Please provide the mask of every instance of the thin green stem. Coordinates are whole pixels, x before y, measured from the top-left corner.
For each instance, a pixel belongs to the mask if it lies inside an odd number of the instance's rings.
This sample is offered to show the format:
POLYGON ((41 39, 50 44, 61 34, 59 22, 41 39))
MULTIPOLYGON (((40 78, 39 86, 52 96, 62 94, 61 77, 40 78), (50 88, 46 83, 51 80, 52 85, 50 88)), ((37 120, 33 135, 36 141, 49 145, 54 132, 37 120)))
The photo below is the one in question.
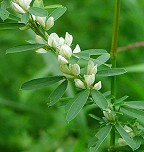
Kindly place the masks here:
MULTIPOLYGON (((113 30, 112 41, 111 50, 110 55, 111 53, 111 58, 112 68, 116 68, 116 61, 117 47, 118 39, 119 23, 120 7, 120 0, 115 0, 114 16, 113 25, 113 30)), ((116 76, 113 76, 111 80, 111 95, 115 97, 115 98, 111 100, 111 103, 114 103, 116 99, 116 76)), ((111 132, 110 142, 111 152, 113 152, 113 148, 115 145, 115 132, 114 127, 111 132)))

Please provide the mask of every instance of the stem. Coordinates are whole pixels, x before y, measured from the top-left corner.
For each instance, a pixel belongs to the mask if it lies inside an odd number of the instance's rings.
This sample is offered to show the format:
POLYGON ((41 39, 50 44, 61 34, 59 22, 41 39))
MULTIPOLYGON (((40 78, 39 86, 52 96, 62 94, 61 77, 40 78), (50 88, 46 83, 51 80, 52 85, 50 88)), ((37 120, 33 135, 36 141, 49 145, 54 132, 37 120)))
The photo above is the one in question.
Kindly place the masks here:
MULTIPOLYGON (((120 0, 115 0, 114 13, 113 28, 112 42, 111 46, 111 50, 110 55, 111 53, 111 58, 112 68, 116 68, 116 61, 117 47, 118 39, 119 23, 120 7, 120 0)), ((116 76, 113 76, 111 80, 111 95, 115 97, 115 98, 111 100, 111 103, 114 103, 116 99, 116 76)), ((114 127, 111 132, 110 141, 111 152, 113 152, 113 150, 112 150, 115 145, 115 132, 114 127)))

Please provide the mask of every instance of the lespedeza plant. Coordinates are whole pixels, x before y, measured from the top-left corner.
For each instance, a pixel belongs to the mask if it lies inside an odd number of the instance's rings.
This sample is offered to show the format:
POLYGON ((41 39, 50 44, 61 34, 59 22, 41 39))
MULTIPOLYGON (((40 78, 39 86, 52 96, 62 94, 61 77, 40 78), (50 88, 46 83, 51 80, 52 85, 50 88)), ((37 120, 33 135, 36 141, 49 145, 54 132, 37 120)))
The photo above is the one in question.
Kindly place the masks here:
POLYGON ((3 0, 1 3, 1 17, 3 21, 8 19, 16 22, 1 23, 0 25, 1 29, 9 29, 17 27, 21 30, 26 30, 31 29, 35 34, 35 43, 31 43, 24 45, 11 48, 6 50, 6 53, 12 53, 35 50, 38 53, 46 53, 50 51, 54 53, 57 57, 58 64, 61 71, 62 75, 51 76, 42 78, 37 78, 24 83, 21 88, 25 90, 39 89, 40 88, 46 87, 55 83, 61 81, 60 85, 50 94, 48 106, 51 106, 57 103, 63 96, 68 86, 68 82, 70 81, 74 82, 77 92, 73 98, 67 101, 66 105, 67 109, 67 114, 66 119, 68 122, 74 119, 80 112, 84 106, 94 105, 100 108, 103 114, 102 118, 101 118, 92 114, 89 115, 101 124, 98 132, 94 136, 94 142, 90 144, 90 151, 95 152, 99 150, 99 148, 106 138, 110 135, 110 145, 107 150, 111 152, 120 151, 128 146, 134 151, 142 147, 142 142, 144 137, 143 132, 144 127, 141 123, 144 118, 144 101, 126 101, 127 95, 119 99, 116 98, 116 76, 126 73, 125 69, 120 68, 116 68, 116 55, 118 35, 120 4, 120 0, 114 0, 115 4, 114 23, 114 28, 112 42, 112 48, 110 54, 105 49, 90 49, 81 51, 80 45, 73 46, 73 36, 67 32, 63 38, 54 32, 49 34, 49 30, 54 26, 56 20, 62 16, 66 12, 66 7, 55 5, 51 7, 56 9, 50 14, 49 13, 44 5, 42 0, 3 0), (106 93, 102 93, 100 90, 102 86, 102 81, 97 81, 97 77, 108 77, 111 76, 111 91, 107 91, 106 93), (85 60, 88 64, 84 67, 81 67, 80 60, 85 60), (99 66, 103 65, 105 66, 105 70, 99 70, 99 66), (121 116, 127 117, 127 121, 122 121, 121 116), (111 64, 105 63, 111 58, 111 64), (116 140, 116 133, 118 133, 120 137, 116 140), (128 121, 130 117, 132 121, 128 121), (15 16, 12 12, 16 14, 15 16))

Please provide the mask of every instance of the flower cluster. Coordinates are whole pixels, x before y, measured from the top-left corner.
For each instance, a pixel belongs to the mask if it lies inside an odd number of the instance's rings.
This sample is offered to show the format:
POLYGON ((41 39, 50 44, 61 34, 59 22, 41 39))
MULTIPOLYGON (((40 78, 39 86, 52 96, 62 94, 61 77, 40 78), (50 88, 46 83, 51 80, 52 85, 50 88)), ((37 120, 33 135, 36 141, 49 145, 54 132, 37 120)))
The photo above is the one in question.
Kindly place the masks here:
MULTIPOLYGON (((70 59, 73 55, 78 58, 76 55, 77 52, 78 54, 81 50, 78 44, 77 44, 73 50, 71 47, 71 45, 73 41, 73 36, 66 32, 65 37, 66 38, 60 37, 55 33, 51 33, 49 36, 46 32, 42 34, 46 35, 44 37, 40 37, 43 35, 36 35, 35 39, 36 43, 43 44, 44 44, 49 47, 47 48, 54 51, 58 57, 58 61, 60 69, 66 77, 71 78, 73 78, 75 83, 76 87, 83 89, 91 89, 100 90, 101 88, 101 81, 98 81, 100 82, 94 84, 95 80, 95 76, 97 72, 97 64, 96 66, 92 60, 91 59, 88 63, 87 69, 87 73, 83 76, 80 75, 80 67, 78 63, 72 64, 70 63, 70 59), (47 38, 47 42, 46 40, 47 38)), ((43 17, 32 15, 31 14, 30 21, 35 22, 46 31, 50 29, 54 24, 54 18, 52 17, 43 17)), ((17 13, 22 14, 26 13, 30 7, 30 2, 31 4, 32 0, 13 0, 12 5, 12 7, 17 13)), ((47 53, 47 49, 45 48, 41 48, 36 50, 37 53, 47 53)))
POLYGON ((77 77, 80 73, 80 67, 77 63, 75 64, 70 64, 70 62, 69 62, 71 57, 73 53, 77 53, 81 51, 81 50, 78 44, 76 46, 74 50, 72 50, 71 46, 73 39, 72 35, 71 35, 67 32, 66 31, 65 38, 61 37, 60 37, 55 33, 50 34, 48 38, 48 45, 55 50, 57 55, 58 55, 58 61, 60 69, 64 74, 70 77, 77 77))
MULTIPOLYGON (((76 64, 72 64, 69 62, 72 55, 80 52, 81 50, 78 44, 76 46, 74 50, 72 51, 71 45, 73 40, 73 37, 67 32, 66 31, 65 38, 61 37, 60 37, 55 33, 51 33, 48 37, 48 42, 47 42, 37 35, 36 38, 36 42, 41 44, 45 44, 55 51, 58 57, 58 61, 60 69, 65 75, 66 76, 70 78, 74 78, 74 80, 76 87, 83 89, 87 89, 85 88, 99 90, 101 89, 101 81, 98 81, 100 82, 94 84, 97 71, 97 64, 96 66, 92 60, 91 59, 88 63, 86 76, 85 74, 83 77, 83 81, 79 78, 81 78, 80 73, 80 68, 79 64, 75 63, 76 64)), ((44 53, 48 52, 44 49, 42 48, 37 50, 38 53, 44 53)))
POLYGON ((94 65, 94 62, 91 60, 89 60, 87 68, 87 73, 88 74, 84 75, 84 79, 83 81, 79 79, 74 79, 75 83, 76 86, 82 89, 86 89, 87 88, 91 89, 100 90, 101 88, 101 81, 97 82, 99 83, 94 84, 95 80, 95 76, 97 72, 97 65, 94 65))
MULTIPOLYGON (((30 3, 33 1, 31 0, 15 0, 12 2, 12 6, 13 10, 20 14, 25 14, 28 10, 30 7, 30 3)), ((32 14, 32 19, 38 23, 41 27, 47 31, 48 30, 52 27, 54 26, 54 18, 52 17, 46 18, 48 17, 41 17, 33 15, 32 14)))

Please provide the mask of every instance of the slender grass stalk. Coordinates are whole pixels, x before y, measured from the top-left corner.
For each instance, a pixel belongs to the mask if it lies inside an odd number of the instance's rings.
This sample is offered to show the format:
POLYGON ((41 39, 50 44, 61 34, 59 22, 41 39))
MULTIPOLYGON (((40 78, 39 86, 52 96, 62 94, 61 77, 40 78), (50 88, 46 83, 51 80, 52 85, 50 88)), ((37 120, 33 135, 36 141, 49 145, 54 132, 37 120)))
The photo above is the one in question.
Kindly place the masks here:
MULTIPOLYGON (((112 42, 111 46, 111 50, 110 55, 111 53, 111 58, 112 68, 116 68, 116 61, 117 47, 118 39, 119 23, 120 7, 120 0, 115 0, 114 9, 114 13, 113 28, 112 42)), ((115 97, 115 98, 111 100, 111 103, 114 103, 116 99, 116 76, 113 76, 111 80, 111 95, 115 97)), ((115 145, 115 131, 116 130, 112 129, 110 139, 110 143, 111 151, 114 151, 112 150, 115 145)))

